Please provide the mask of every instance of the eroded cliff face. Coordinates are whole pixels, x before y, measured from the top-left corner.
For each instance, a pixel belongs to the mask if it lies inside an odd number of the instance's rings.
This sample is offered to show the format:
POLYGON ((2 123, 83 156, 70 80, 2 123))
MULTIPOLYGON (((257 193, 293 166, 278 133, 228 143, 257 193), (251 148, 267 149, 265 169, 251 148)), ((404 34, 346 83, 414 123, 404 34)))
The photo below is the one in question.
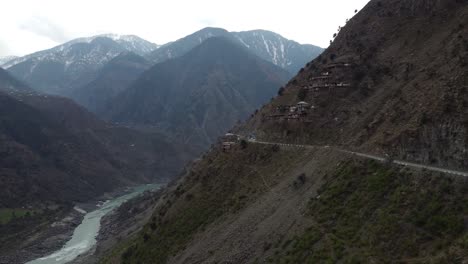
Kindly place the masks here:
POLYGON ((332 45, 317 59, 308 64, 285 88, 284 93, 259 111, 242 131, 255 132, 261 137, 272 140, 337 145, 381 154, 386 153, 394 155, 399 158, 452 167, 468 167, 467 143, 468 77, 468 6, 466 1, 447 0, 443 1, 396 1, 372 1, 342 28, 332 45), (300 101, 307 101, 309 108, 297 118, 277 110, 285 106, 294 106, 300 101))

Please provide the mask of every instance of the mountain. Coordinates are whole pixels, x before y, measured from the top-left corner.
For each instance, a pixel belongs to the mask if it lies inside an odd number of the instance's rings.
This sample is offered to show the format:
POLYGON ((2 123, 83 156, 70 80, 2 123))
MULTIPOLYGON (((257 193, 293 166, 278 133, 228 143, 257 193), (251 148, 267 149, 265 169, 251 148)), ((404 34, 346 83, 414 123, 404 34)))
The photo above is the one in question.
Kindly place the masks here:
POLYGON ((308 44, 300 44, 294 41, 289 40, 276 33, 264 30, 251 30, 253 31, 236 32, 232 32, 231 35, 251 51, 260 57, 278 66, 279 66, 293 74, 296 74, 306 63, 315 58, 323 52, 323 48, 308 44))
MULTIPOLYGON (((162 181, 174 175, 184 163, 183 156, 174 145, 170 144, 162 135, 135 131, 127 128, 108 125, 69 99, 32 93, 16 93, 11 96, 1 92, 5 89, 0 89, 0 157, 0 172, 3 190, 0 196, 0 208, 18 208, 22 206, 41 206, 50 202, 61 204, 88 200, 121 186, 158 180, 162 181)), ((2 75, 0 84, 2 88, 6 78, 2 75)), ((17 90, 23 89, 22 83, 16 82, 22 85, 13 87, 17 90)))
POLYGON ((84 106, 89 110, 96 113, 102 113, 113 98, 123 91, 146 70, 151 67, 150 63, 142 57, 132 52, 124 52, 107 63, 99 72, 95 80, 84 86, 76 89, 71 93, 71 97, 77 102, 84 106))
POLYGON ((7 71, 0 68, 0 91, 11 94, 18 93, 31 92, 35 92, 30 87, 23 83, 19 81, 9 74, 7 71))
POLYGON ((312 45, 302 45, 294 41, 286 39, 278 34, 264 30, 256 30, 240 32, 229 32, 220 28, 205 28, 181 39, 162 46, 158 49, 149 54, 148 58, 156 63, 181 56, 200 44, 208 38, 213 37, 223 37, 228 38, 244 46, 258 56, 279 66, 295 75, 307 62, 316 57, 323 51, 323 49, 312 45))
POLYGON ((463 263, 468 260, 467 241, 468 189, 464 175, 468 175, 467 157, 468 65, 468 6, 466 1, 454 0, 372 0, 343 27, 330 47, 319 57, 311 62, 281 90, 280 94, 245 123, 238 126, 233 132, 243 135, 255 134, 257 141, 242 141, 226 152, 217 144, 191 167, 180 179, 169 186, 156 202, 154 213, 140 233, 106 252, 101 262, 108 263, 463 263))
POLYGON ((160 46, 134 35, 125 35, 109 34, 101 35, 89 38, 85 38, 88 42, 93 39, 97 37, 104 37, 112 39, 123 47, 128 51, 139 55, 144 56, 155 50, 159 48, 160 46))
POLYGON ((18 56, 3 56, 1 57, 0 58, 0 67, 3 67, 3 65, 8 63, 10 61, 18 58, 18 56))
POLYGON ((280 68, 257 57, 241 46, 225 38, 210 38, 183 56, 172 60, 157 64, 141 75, 137 81, 110 103, 111 107, 107 115, 113 122, 118 122, 156 126, 176 138, 178 142, 192 144, 203 148, 215 141, 217 137, 226 131, 239 120, 244 119, 256 108, 270 99, 276 92, 278 88, 288 80, 289 74, 280 68))
POLYGON ((106 64, 111 60, 123 52, 129 51, 139 54, 145 54, 157 48, 157 45, 146 41, 135 36, 100 35, 96 37, 76 39, 48 50, 38 52, 12 60, 2 66, 17 78, 25 82, 39 91, 54 94, 67 95, 75 88, 84 86, 96 78, 96 73, 106 64))

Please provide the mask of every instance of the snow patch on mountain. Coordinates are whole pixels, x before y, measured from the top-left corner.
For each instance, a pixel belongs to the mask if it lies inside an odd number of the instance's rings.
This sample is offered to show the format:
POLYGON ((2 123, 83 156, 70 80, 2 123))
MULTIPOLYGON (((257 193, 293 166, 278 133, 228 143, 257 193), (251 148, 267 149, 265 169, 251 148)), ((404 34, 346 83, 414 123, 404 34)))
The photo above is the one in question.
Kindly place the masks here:
POLYGON ((141 55, 147 54, 159 48, 160 46, 133 35, 102 34, 90 37, 78 38, 47 50, 41 51, 21 57, 17 57, 6 61, 0 64, 3 68, 7 69, 13 66, 31 59, 38 60, 48 60, 57 62, 61 62, 68 66, 80 60, 86 60, 90 63, 96 63, 101 64, 110 60, 118 55, 123 51, 129 51, 141 55), (90 51, 88 55, 82 54, 76 54, 77 49, 76 45, 81 45, 86 44, 90 45, 100 38, 108 39, 119 45, 118 51, 114 51, 104 55, 104 57, 96 58, 92 57, 100 54, 103 50, 103 47, 98 45, 97 50, 90 51))
POLYGON ((4 67, 2 66, 10 61, 18 58, 18 56, 3 56, 1 57, 0 58, 0 67, 4 67))

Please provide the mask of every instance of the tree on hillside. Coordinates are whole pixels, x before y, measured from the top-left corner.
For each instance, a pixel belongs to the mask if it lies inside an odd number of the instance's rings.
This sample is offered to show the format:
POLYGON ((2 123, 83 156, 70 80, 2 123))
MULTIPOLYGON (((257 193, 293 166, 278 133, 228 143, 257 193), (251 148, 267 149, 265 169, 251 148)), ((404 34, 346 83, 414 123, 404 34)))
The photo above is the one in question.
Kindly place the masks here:
POLYGON ((285 88, 284 87, 280 87, 280 89, 278 91, 278 95, 281 96, 284 94, 285 88))
POLYGON ((307 90, 303 88, 301 88, 298 93, 297 97, 300 101, 304 101, 307 95, 307 90))

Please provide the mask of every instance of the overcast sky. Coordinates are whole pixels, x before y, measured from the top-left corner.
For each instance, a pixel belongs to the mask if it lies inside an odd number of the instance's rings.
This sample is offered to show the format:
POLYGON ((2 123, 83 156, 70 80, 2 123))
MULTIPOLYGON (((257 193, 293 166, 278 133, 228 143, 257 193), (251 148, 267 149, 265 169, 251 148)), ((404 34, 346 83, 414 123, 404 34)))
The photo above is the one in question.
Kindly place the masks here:
POLYGON ((240 31, 256 29, 270 30, 301 43, 308 43, 326 47, 338 26, 343 25, 346 19, 352 17, 355 9, 359 10, 370 0, 233 0, 229 1, 217 0, 64 0, 12 0, 2 2, 2 11, 0 17, 0 56, 11 55, 23 55, 52 47, 75 38, 105 33, 134 34, 158 44, 163 44, 183 37, 207 26, 224 28, 230 31, 240 31))

